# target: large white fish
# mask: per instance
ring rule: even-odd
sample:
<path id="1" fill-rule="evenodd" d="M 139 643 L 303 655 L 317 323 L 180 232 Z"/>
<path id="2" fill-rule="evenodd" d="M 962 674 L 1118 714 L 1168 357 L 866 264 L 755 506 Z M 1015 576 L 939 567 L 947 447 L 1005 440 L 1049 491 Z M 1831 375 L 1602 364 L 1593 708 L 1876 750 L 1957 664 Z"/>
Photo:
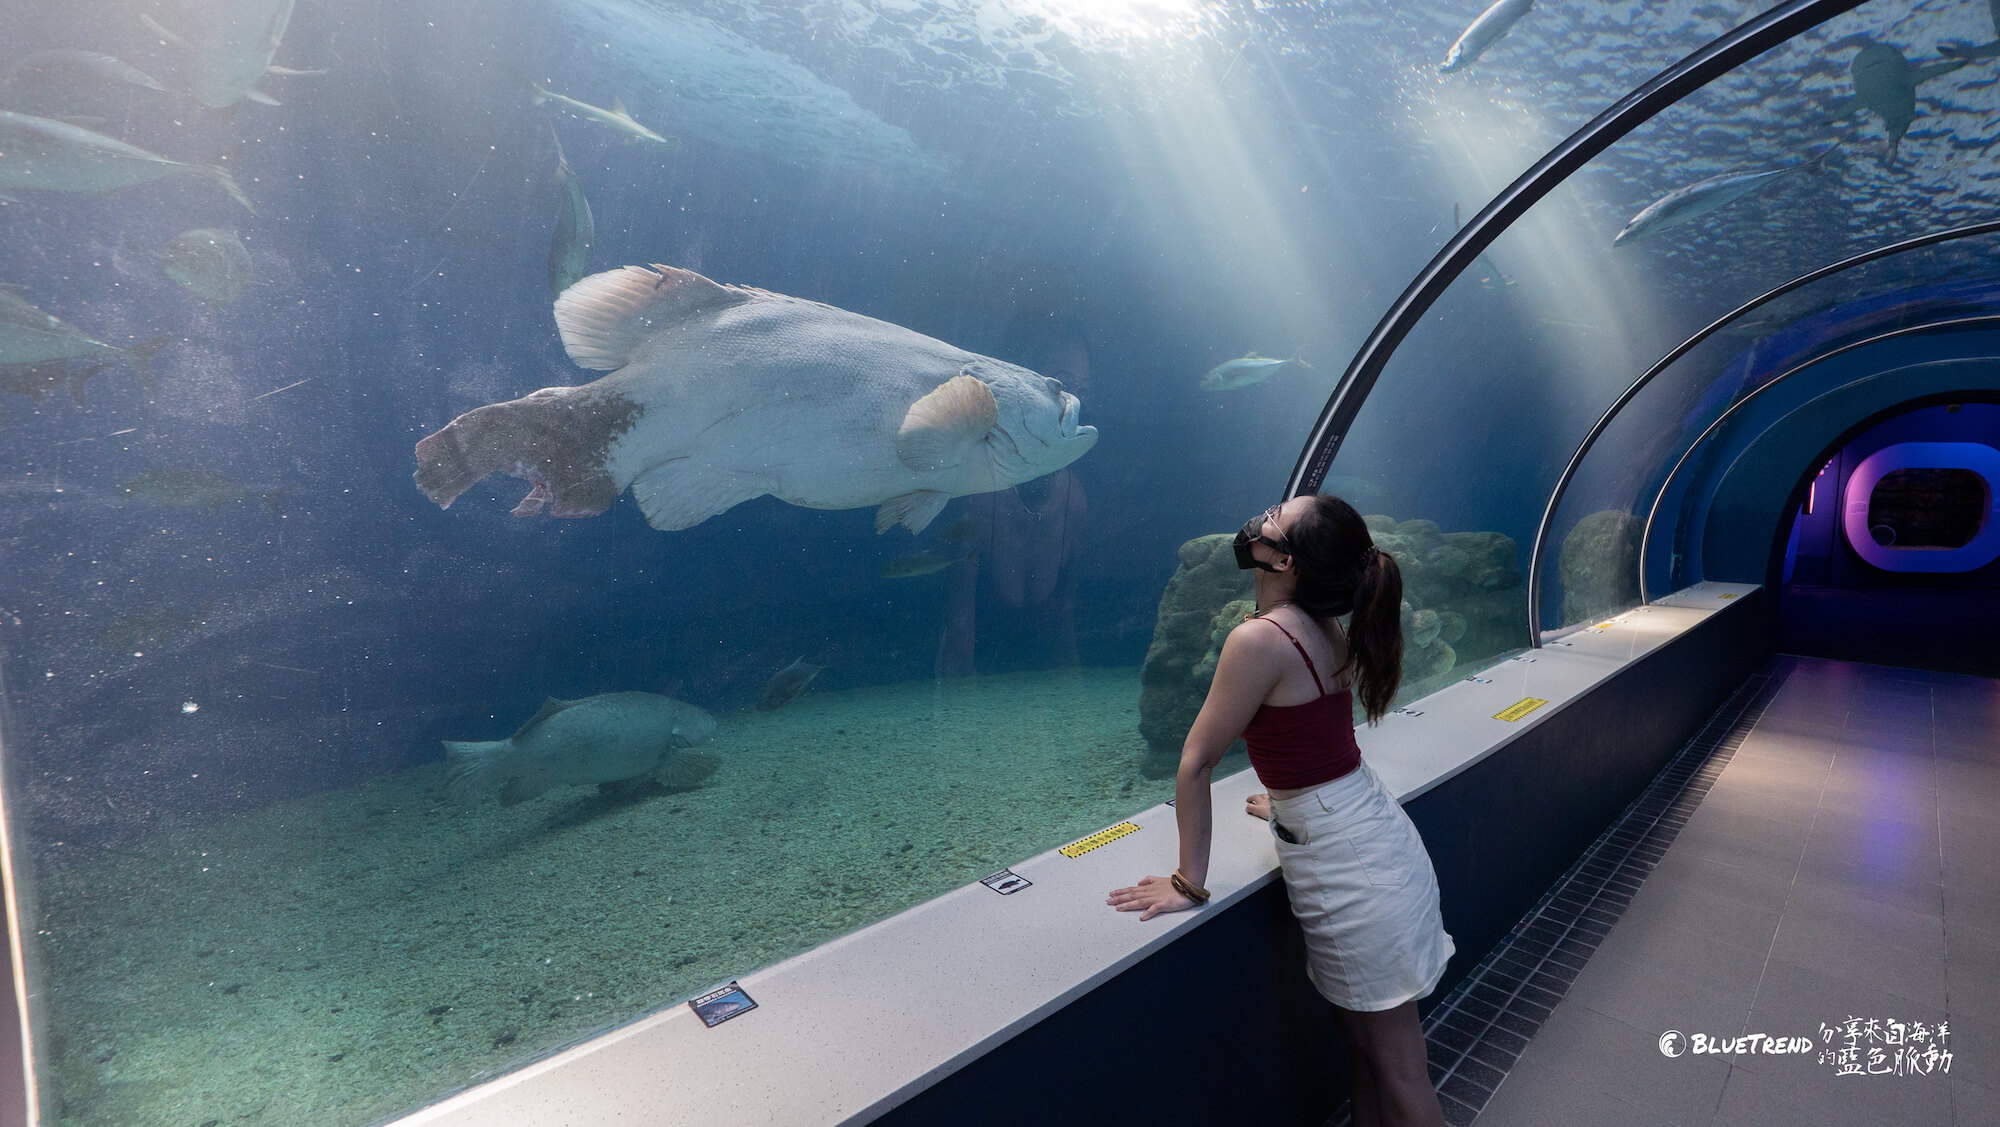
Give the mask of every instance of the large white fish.
<path id="1" fill-rule="evenodd" d="M 1774 169 L 1743 169 L 1731 170 L 1680 188 L 1655 201 L 1633 216 L 1614 239 L 1614 246 L 1632 243 L 1716 210 L 1743 197 L 1768 190 L 1800 171 L 1823 172 L 1827 160 L 1840 146 L 1836 143 L 1804 161 Z"/>
<path id="2" fill-rule="evenodd" d="M 84 192 L 100 192 L 178 175 L 201 176 L 215 181 L 248 210 L 255 210 L 229 173 L 221 167 L 182 163 L 70 123 L 0 110 L 0 192 L 8 188 Z"/>
<path id="3" fill-rule="evenodd" d="M 609 110 L 551 91 L 536 83 L 530 83 L 532 104 L 552 103 L 578 116 L 600 123 L 627 135 L 628 139 L 646 140 L 670 146 L 678 143 L 669 138 L 661 135 L 637 122 L 626 109 L 622 99 L 614 99 L 614 107 Z"/>
<path id="4" fill-rule="evenodd" d="M 277 100 L 254 86 L 267 73 L 318 73 L 272 68 L 271 64 L 289 24 L 296 0 L 189 0 L 184 34 L 176 34 L 144 14 L 141 21 L 166 41 L 191 53 L 184 80 L 187 92 L 209 108 L 224 109 L 246 99 L 274 106 Z"/>
<path id="5" fill-rule="evenodd" d="M 1293 368 L 1310 371 L 1310 366 L 1301 359 L 1297 351 L 1291 358 L 1277 358 L 1263 357 L 1253 351 L 1245 356 L 1227 361 L 1212 368 L 1205 373 L 1198 384 L 1202 389 L 1212 391 L 1231 390 L 1259 383 L 1275 375 Z"/>
<path id="6" fill-rule="evenodd" d="M 1484 52 L 1507 33 L 1533 7 L 1533 0 L 1497 0 L 1476 19 L 1453 44 L 1439 68 L 1441 73 L 1451 73 L 1466 68 Z"/>
<path id="7" fill-rule="evenodd" d="M 455 802 L 469 805 L 496 794 L 502 806 L 519 804 L 556 786 L 604 784 L 653 776 L 672 786 L 677 754 L 709 739 L 717 729 L 714 717 L 698 707 L 664 696 L 637 691 L 595 695 L 574 702 L 548 698 L 539 711 L 508 739 L 496 741 L 443 741 L 447 759 L 447 792 Z"/>
<path id="8" fill-rule="evenodd" d="M 801 298 L 717 283 L 690 271 L 659 265 L 626 267 L 585 277 L 555 299 L 555 317 L 566 349 L 576 364 L 614 373 L 584 386 L 545 388 L 522 398 L 472 410 L 417 444 L 416 485 L 444 508 L 489 472 L 505 472 L 533 485 L 513 515 L 592 516 L 605 510 L 628 484 L 653 528 L 683 530 L 764 493 L 805 508 L 842 509 L 877 506 L 876 531 L 901 523 L 915 533 L 927 526 L 950 498 L 1006 488 L 1067 466 L 1095 445 L 1096 429 L 1079 425 L 1080 405 L 1055 379 L 871 318 Z"/>

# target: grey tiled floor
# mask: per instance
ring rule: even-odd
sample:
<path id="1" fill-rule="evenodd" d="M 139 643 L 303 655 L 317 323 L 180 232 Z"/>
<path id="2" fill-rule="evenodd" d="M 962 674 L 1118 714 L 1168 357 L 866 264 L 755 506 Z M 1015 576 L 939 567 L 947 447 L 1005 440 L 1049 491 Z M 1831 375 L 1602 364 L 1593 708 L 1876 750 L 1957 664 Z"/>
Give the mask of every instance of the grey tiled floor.
<path id="1" fill-rule="evenodd" d="M 2000 681 L 1811 659 L 1785 658 L 1772 673 L 1783 684 L 1656 865 L 1477 1115 L 1478 1127 L 1611 1125 L 2000 1125 Z M 1949 1073 L 1843 1076 L 1815 1055 L 1662 1055 L 1663 1032 L 1813 1036 L 1848 1017 L 1949 1024 Z"/>

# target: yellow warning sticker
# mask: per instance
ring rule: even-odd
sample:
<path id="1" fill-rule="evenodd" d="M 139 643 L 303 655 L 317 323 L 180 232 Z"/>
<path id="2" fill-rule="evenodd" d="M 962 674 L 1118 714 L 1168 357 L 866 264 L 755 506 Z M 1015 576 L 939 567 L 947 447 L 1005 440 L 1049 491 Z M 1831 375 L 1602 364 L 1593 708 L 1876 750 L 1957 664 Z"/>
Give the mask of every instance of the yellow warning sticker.
<path id="1" fill-rule="evenodd" d="M 1719 600 L 1725 601 L 1737 597 L 1737 593 L 1724 593 L 1719 596 Z"/>
<path id="2" fill-rule="evenodd" d="M 1134 823 L 1128 821 L 1120 823 L 1060 848 L 1058 852 L 1065 856 L 1073 859 L 1111 842 L 1137 831 L 1141 828 Z"/>
<path id="3" fill-rule="evenodd" d="M 1615 620 L 1608 620 L 1595 624 L 1591 629 L 1602 630 L 1615 625 Z"/>
<path id="4" fill-rule="evenodd" d="M 1534 698 L 1526 698 L 1494 715 L 1494 719 L 1510 722 L 1517 721 L 1542 706 L 1548 703 L 1546 699 Z"/>

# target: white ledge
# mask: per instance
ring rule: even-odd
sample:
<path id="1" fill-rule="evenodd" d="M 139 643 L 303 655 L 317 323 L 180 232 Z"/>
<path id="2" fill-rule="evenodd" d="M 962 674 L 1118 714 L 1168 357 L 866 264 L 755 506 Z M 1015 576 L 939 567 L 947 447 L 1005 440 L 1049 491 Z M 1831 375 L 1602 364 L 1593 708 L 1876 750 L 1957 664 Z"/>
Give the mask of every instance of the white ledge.
<path id="1" fill-rule="evenodd" d="M 739 980 L 758 1007 L 709 1029 L 685 1004 L 670 1008 L 405 1117 L 407 1127 L 469 1127 L 501 1122 L 520 1127 L 637 1121 L 655 1125 L 842 1124 L 883 1114 L 1146 957 L 1220 907 L 1240 900 L 1278 877 L 1276 858 L 1264 823 L 1239 812 L 1245 798 L 1261 789 L 1247 770 L 1216 781 L 1211 908 L 1146 920 L 1105 906 L 1105 893 L 1145 875 L 1170 873 L 1178 861 L 1174 810 L 1161 803 L 1132 815 L 1135 831 L 1073 859 L 1052 849 L 1011 867 L 1033 886 L 1005 896 L 975 882 Z M 1400 800 L 1415 798 L 1499 750 L 1614 674 L 1756 589 L 1752 585 L 1704 583 L 1570 634 L 1433 694 L 1357 734 L 1364 756 Z M 1495 715 L 1530 698 L 1546 701 L 1510 723 Z"/>

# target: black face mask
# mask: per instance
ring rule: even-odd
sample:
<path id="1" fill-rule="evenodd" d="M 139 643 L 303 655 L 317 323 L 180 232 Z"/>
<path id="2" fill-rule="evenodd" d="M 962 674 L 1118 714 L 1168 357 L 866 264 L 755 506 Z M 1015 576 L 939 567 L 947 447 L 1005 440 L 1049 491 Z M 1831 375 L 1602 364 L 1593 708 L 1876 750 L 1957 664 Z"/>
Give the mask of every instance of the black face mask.
<path id="1" fill-rule="evenodd" d="M 1232 546 L 1238 568 L 1244 570 L 1255 568 L 1275 572 L 1277 568 L 1255 558 L 1251 546 L 1253 542 L 1260 542 L 1284 554 L 1291 555 L 1291 548 L 1281 540 L 1273 540 L 1262 535 L 1263 525 L 1268 521 L 1274 521 L 1280 506 L 1274 506 L 1245 523 L 1236 535 Z"/>

